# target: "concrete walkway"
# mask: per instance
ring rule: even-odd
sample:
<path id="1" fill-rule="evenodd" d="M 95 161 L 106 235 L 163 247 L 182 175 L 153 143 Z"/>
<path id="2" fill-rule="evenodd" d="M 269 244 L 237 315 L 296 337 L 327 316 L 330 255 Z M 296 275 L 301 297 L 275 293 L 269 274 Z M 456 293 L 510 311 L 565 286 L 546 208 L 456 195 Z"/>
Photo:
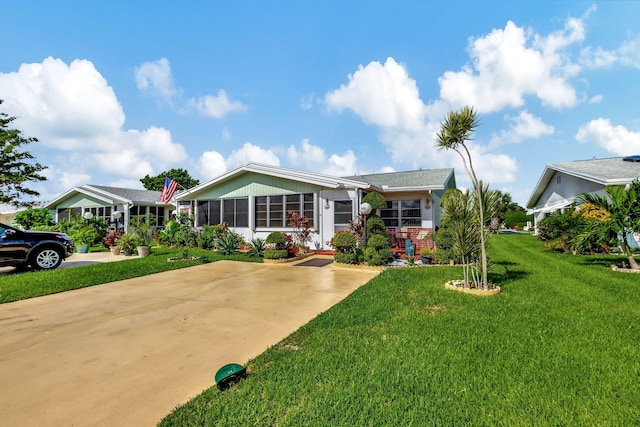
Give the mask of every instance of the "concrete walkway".
<path id="1" fill-rule="evenodd" d="M 10 426 L 153 426 L 177 405 L 185 402 L 214 384 L 214 374 L 225 363 L 245 363 L 285 337 L 374 277 L 379 272 L 336 268 L 331 265 L 322 268 L 285 265 L 270 265 L 222 261 L 38 298 L 0 305 L 0 424 Z"/>

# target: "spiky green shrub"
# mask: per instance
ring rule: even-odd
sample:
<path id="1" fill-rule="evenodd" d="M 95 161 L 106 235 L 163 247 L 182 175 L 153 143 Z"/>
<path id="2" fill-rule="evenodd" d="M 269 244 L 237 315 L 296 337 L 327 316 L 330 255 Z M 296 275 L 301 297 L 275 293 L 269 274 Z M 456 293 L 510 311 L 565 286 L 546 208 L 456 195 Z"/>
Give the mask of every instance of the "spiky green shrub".
<path id="1" fill-rule="evenodd" d="M 247 254 L 252 257 L 263 257 L 266 246 L 266 240 L 261 238 L 256 238 L 251 241 L 251 247 Z"/>
<path id="2" fill-rule="evenodd" d="M 233 254 L 237 252 L 240 245 L 239 241 L 237 237 L 234 233 L 228 233 L 222 236 L 221 236 L 218 242 L 218 252 L 223 255 L 229 255 Z"/>

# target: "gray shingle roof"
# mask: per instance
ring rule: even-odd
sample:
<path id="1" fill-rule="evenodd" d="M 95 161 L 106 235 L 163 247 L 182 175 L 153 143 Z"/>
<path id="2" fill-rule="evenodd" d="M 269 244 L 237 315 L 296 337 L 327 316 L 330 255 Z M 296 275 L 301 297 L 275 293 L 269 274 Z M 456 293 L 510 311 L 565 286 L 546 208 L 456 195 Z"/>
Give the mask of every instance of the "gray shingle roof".
<path id="1" fill-rule="evenodd" d="M 96 185 L 91 185 L 91 187 L 98 189 L 132 201 L 135 203 L 139 203 L 152 204 L 159 201 L 161 193 L 160 191 L 143 190 L 113 187 Z"/>
<path id="2" fill-rule="evenodd" d="M 387 189 L 391 190 L 399 188 L 420 188 L 443 189 L 453 172 L 451 168 L 443 169 L 430 169 L 398 172 L 371 174 L 351 176 L 344 178 L 365 182 L 371 185 L 382 189 L 383 190 Z"/>
<path id="3" fill-rule="evenodd" d="M 575 161 L 549 164 L 553 169 L 560 170 L 592 180 L 603 184 L 614 183 L 618 181 L 631 181 L 640 177 L 640 162 L 633 162 L 623 161 L 621 156 L 613 158 L 609 158 Z"/>

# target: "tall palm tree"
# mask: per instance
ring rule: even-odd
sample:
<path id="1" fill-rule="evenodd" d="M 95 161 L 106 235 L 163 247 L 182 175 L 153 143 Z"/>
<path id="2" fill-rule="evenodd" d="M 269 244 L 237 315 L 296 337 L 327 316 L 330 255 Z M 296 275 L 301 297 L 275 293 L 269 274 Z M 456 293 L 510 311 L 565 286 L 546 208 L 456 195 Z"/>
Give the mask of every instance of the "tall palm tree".
<path id="1" fill-rule="evenodd" d="M 580 203 L 591 203 L 609 212 L 611 220 L 603 222 L 603 226 L 620 236 L 622 250 L 628 256 L 630 267 L 640 271 L 640 267 L 633 256 L 631 249 L 627 241 L 628 235 L 632 233 L 640 230 L 640 181 L 636 180 L 627 186 L 614 186 L 606 187 L 607 196 L 602 196 L 592 193 L 583 193 L 575 199 Z"/>
<path id="2" fill-rule="evenodd" d="M 466 106 L 456 112 L 452 111 L 448 113 L 441 125 L 440 130 L 436 136 L 436 145 L 441 149 L 450 149 L 455 151 L 461 158 L 464 165 L 465 169 L 471 180 L 477 200 L 477 205 L 479 208 L 479 220 L 478 231 L 480 239 L 481 251 L 482 285 L 483 289 L 488 290 L 486 245 L 484 227 L 485 222 L 484 217 L 485 213 L 483 208 L 485 205 L 482 198 L 483 194 L 481 183 L 477 178 L 473 166 L 471 153 L 466 145 L 479 124 L 477 114 L 472 107 Z"/>

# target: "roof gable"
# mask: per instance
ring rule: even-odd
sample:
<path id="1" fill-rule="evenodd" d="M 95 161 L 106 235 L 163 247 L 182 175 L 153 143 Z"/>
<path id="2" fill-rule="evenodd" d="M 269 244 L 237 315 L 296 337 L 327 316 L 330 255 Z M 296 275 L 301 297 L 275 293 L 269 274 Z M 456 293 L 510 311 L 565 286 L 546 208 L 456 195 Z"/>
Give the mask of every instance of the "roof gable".
<path id="1" fill-rule="evenodd" d="M 81 194 L 97 200 L 104 203 L 104 205 L 113 205 L 126 203 L 138 205 L 153 205 L 159 203 L 159 200 L 161 192 L 156 191 L 133 189 L 94 185 L 81 185 L 83 186 L 73 188 L 47 203 L 44 207 L 48 209 L 53 209 L 64 201 L 76 197 Z"/>
<path id="2" fill-rule="evenodd" d="M 193 197 L 199 193 L 203 193 L 213 186 L 218 186 L 246 174 L 258 174 L 302 183 L 327 188 L 360 188 L 364 189 L 369 188 L 368 184 L 364 182 L 349 179 L 314 173 L 301 171 L 274 166 L 255 163 L 249 163 L 190 189 L 177 196 L 177 199 L 188 199 Z"/>
<path id="3" fill-rule="evenodd" d="M 624 185 L 631 182 L 636 179 L 640 178 L 640 162 L 635 162 L 623 161 L 623 157 L 608 158 L 555 163 L 546 166 L 527 204 L 527 208 L 533 208 L 536 204 L 542 195 L 556 172 L 564 173 L 578 178 L 605 186 L 620 185 Z"/>

